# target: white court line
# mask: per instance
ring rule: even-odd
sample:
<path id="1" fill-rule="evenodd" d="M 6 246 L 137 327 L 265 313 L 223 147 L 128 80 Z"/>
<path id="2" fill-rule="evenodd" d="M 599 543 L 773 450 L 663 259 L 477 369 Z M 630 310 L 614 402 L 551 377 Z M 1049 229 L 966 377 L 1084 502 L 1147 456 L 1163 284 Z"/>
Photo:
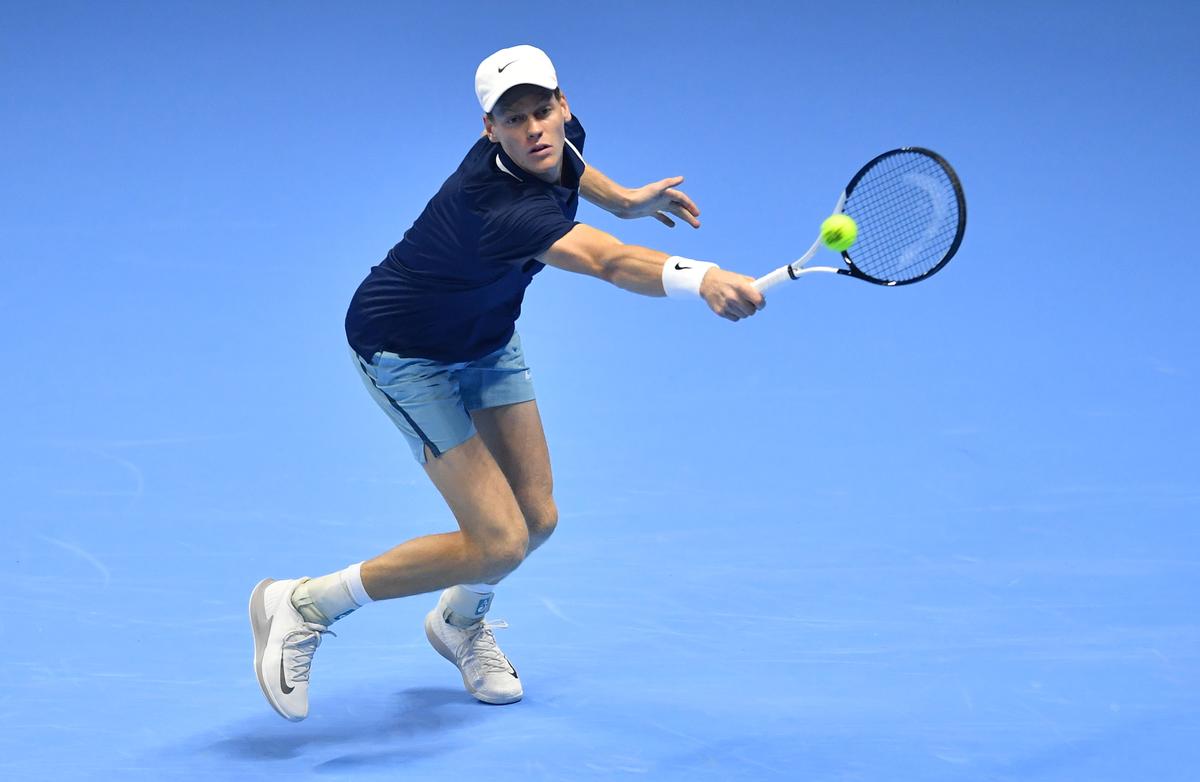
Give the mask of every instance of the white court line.
<path id="1" fill-rule="evenodd" d="M 73 544 L 43 535 L 37 536 L 42 540 L 80 557 L 92 565 L 101 576 L 106 588 L 111 582 L 111 574 L 107 566 L 91 553 Z"/>

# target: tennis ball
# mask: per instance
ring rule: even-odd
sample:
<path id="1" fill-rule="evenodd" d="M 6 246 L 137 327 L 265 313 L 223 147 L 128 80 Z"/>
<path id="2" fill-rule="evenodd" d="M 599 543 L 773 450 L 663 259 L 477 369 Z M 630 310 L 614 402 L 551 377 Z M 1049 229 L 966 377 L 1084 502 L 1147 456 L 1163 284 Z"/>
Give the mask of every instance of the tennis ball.
<path id="1" fill-rule="evenodd" d="M 857 225 L 852 218 L 844 214 L 834 214 L 829 217 L 821 224 L 820 233 L 822 241 L 829 249 L 840 252 L 849 248 L 855 241 L 857 237 Z"/>

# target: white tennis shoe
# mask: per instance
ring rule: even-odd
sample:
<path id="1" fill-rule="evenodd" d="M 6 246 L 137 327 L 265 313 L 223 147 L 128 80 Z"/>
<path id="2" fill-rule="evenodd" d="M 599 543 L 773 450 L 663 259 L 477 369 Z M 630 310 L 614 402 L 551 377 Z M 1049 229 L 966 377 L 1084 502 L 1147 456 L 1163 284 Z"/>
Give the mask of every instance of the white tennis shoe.
<path id="1" fill-rule="evenodd" d="M 256 585 L 250 598 L 249 613 L 255 648 L 254 664 L 258 681 L 270 705 L 282 716 L 290 721 L 301 721 L 307 716 L 309 676 L 313 656 L 321 641 L 321 636 L 329 631 L 325 626 L 305 621 L 291 603 L 292 593 L 302 580 L 298 579 L 276 581 L 265 579 Z"/>
<path id="2" fill-rule="evenodd" d="M 504 621 L 492 623 L 481 620 L 465 628 L 454 626 L 444 620 L 436 607 L 425 619 L 426 636 L 433 647 L 440 655 L 458 667 L 467 691 L 481 702 L 500 705 L 518 702 L 524 693 L 517 672 L 497 644 L 492 630 L 509 626 Z"/>

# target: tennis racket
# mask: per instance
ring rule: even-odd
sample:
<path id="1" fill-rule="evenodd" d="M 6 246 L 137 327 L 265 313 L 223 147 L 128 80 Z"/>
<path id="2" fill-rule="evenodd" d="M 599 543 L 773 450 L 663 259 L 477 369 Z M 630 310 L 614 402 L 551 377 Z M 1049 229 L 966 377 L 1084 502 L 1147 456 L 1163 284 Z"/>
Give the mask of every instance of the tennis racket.
<path id="1" fill-rule="evenodd" d="M 856 242 L 841 253 L 845 267 L 805 266 L 823 245 L 820 236 L 801 258 L 754 281 L 754 285 L 760 292 L 786 280 L 794 280 L 813 272 L 835 273 L 886 286 L 904 285 L 924 280 L 941 270 L 955 255 L 963 238 L 966 221 L 965 197 L 958 177 L 945 159 L 930 150 L 917 147 L 904 147 L 880 154 L 868 163 L 852 178 L 837 202 L 833 212 L 849 215 L 859 227 Z"/>

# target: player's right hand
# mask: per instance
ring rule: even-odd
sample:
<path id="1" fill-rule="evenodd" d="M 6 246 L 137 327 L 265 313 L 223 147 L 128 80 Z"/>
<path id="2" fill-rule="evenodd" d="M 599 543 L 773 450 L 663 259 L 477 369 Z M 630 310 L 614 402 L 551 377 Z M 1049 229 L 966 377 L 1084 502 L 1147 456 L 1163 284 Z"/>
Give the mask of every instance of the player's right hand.
<path id="1" fill-rule="evenodd" d="M 716 315 L 735 322 L 743 318 L 749 317 L 765 307 L 765 297 L 752 285 L 754 278 L 713 267 L 705 275 L 701 282 L 699 293 Z"/>

